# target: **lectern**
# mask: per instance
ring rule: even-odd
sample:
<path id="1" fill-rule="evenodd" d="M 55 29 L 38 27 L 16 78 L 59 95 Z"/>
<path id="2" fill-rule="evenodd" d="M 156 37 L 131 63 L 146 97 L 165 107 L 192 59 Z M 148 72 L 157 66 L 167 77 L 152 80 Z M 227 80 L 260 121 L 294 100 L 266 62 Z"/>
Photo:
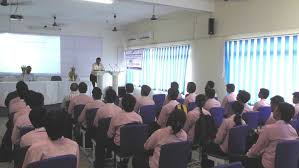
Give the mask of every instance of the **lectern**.
<path id="1" fill-rule="evenodd" d="M 109 74 L 113 75 L 112 76 L 112 85 L 113 89 L 117 92 L 118 88 L 118 80 L 119 74 L 122 72 L 118 71 L 109 71 Z"/>
<path id="2" fill-rule="evenodd" d="M 97 80 L 97 87 L 101 89 L 102 91 L 103 89 L 103 77 L 106 72 L 107 71 L 98 71 L 96 72 Z"/>

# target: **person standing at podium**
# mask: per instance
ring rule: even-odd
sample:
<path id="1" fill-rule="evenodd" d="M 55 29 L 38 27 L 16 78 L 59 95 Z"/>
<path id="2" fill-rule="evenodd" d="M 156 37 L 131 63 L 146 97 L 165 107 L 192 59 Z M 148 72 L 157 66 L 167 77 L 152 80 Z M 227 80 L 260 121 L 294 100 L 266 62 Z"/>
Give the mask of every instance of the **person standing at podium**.
<path id="1" fill-rule="evenodd" d="M 93 87 L 95 87 L 95 83 L 97 82 L 97 71 L 104 71 L 104 67 L 102 63 L 101 62 L 101 58 L 99 57 L 96 58 L 96 63 L 92 64 L 92 68 L 90 76 L 90 80 L 92 83 Z"/>

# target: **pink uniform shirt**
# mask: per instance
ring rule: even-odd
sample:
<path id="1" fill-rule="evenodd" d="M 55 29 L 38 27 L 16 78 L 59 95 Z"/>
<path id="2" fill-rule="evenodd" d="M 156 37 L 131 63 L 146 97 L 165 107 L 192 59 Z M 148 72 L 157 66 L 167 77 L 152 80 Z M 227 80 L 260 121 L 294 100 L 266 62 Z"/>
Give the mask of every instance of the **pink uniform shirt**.
<path id="1" fill-rule="evenodd" d="M 15 123 L 19 116 L 21 116 L 26 113 L 30 113 L 31 109 L 29 106 L 27 106 L 23 108 L 18 110 L 14 115 L 13 122 Z"/>
<path id="2" fill-rule="evenodd" d="M 74 110 L 74 108 L 76 105 L 80 105 L 81 104 L 86 105 L 88 103 L 93 101 L 92 97 L 86 95 L 86 94 L 81 93 L 77 96 L 73 97 L 70 101 L 69 107 L 68 108 L 68 112 L 69 114 L 73 114 Z"/>
<path id="3" fill-rule="evenodd" d="M 205 104 L 204 106 L 204 110 L 205 109 L 209 111 L 211 108 L 217 107 L 221 107 L 221 105 L 219 101 L 214 98 L 210 99 L 208 99 Z"/>
<path id="4" fill-rule="evenodd" d="M 272 124 L 276 123 L 276 119 L 274 119 L 273 114 L 273 113 L 272 111 L 268 119 L 265 124 L 266 125 Z"/>
<path id="5" fill-rule="evenodd" d="M 228 144 L 229 134 L 229 130 L 234 127 L 235 127 L 235 124 L 234 119 L 235 115 L 233 115 L 228 118 L 223 120 L 223 121 L 219 129 L 218 130 L 217 135 L 216 133 L 215 143 L 220 145 L 220 147 L 224 153 L 228 153 Z M 244 125 L 246 124 L 245 121 L 242 120 L 242 125 Z"/>
<path id="6" fill-rule="evenodd" d="M 33 162 L 55 157 L 59 156 L 68 155 L 73 155 L 77 157 L 77 168 L 79 167 L 79 162 L 80 158 L 79 151 L 79 147 L 77 143 L 69 139 L 65 138 L 60 138 L 59 140 L 53 141 L 49 139 L 32 145 L 28 150 L 25 157 L 22 168 L 26 168 L 27 165 Z"/>
<path id="7" fill-rule="evenodd" d="M 127 112 L 123 111 L 119 113 L 117 114 L 119 115 L 115 115 L 111 120 L 111 121 L 108 132 L 107 133 L 108 137 L 112 138 L 113 136 L 114 138 L 114 143 L 119 146 L 120 144 L 120 128 L 125 125 L 131 123 L 141 123 L 143 122 L 141 116 L 135 112 Z"/>
<path id="8" fill-rule="evenodd" d="M 33 127 L 31 122 L 29 118 L 29 113 L 24 113 L 24 114 L 18 117 L 14 125 L 13 132 L 12 130 L 12 135 L 11 139 L 13 144 L 19 144 L 21 136 L 20 133 L 21 128 L 26 127 L 32 126 Z"/>
<path id="9" fill-rule="evenodd" d="M 253 107 L 253 111 L 257 111 L 262 107 L 268 107 L 271 105 L 265 101 L 267 100 L 265 99 L 261 99 L 261 100 L 255 103 Z"/>
<path id="10" fill-rule="evenodd" d="M 161 146 L 165 144 L 173 143 L 178 142 L 187 141 L 187 136 L 186 132 L 182 129 L 181 131 L 174 135 L 171 133 L 173 132 L 171 128 L 172 127 L 165 127 L 154 132 L 148 139 L 144 145 L 144 147 L 146 150 L 150 150 L 154 149 L 153 157 L 152 155 L 149 159 L 149 162 L 150 168 L 159 168 L 159 162 Z"/>
<path id="11" fill-rule="evenodd" d="M 165 105 L 169 103 L 168 97 L 166 95 L 163 105 Z M 177 99 L 181 99 L 182 97 L 181 93 L 179 93 Z"/>
<path id="12" fill-rule="evenodd" d="M 252 106 L 247 105 L 249 104 L 244 104 L 244 108 L 243 112 L 252 112 L 253 110 Z"/>
<path id="13" fill-rule="evenodd" d="M 171 100 L 168 104 L 164 105 L 161 110 L 157 123 L 162 127 L 166 127 L 167 122 L 169 115 L 173 112 L 175 108 L 179 103 L 175 100 Z"/>
<path id="14" fill-rule="evenodd" d="M 95 100 L 91 102 L 86 104 L 82 112 L 81 112 L 79 117 L 78 118 L 78 122 L 82 124 L 83 125 L 87 124 L 86 123 L 86 112 L 91 109 L 97 108 L 99 109 L 105 105 L 105 103 L 100 100 Z"/>
<path id="15" fill-rule="evenodd" d="M 270 125 L 265 126 L 262 130 L 256 143 L 252 146 L 250 150 L 248 151 L 247 156 L 250 157 L 262 156 L 262 163 L 265 168 L 274 168 L 275 156 L 277 143 L 283 140 L 294 140 L 298 138 L 298 136 L 296 130 L 289 124 L 288 124 L 281 120 L 280 120 L 275 123 Z"/>
<path id="16" fill-rule="evenodd" d="M 20 110 L 21 109 L 26 107 L 27 106 L 24 100 L 19 98 L 19 97 L 16 98 L 10 101 L 9 106 L 9 111 L 10 115 L 12 113 L 14 113 Z"/>
<path id="17" fill-rule="evenodd" d="M 98 124 L 99 120 L 106 118 L 112 118 L 116 115 L 122 112 L 122 109 L 113 103 L 107 103 L 105 104 L 99 109 L 98 110 L 95 117 L 94 122 L 94 126 L 97 127 L 98 127 Z"/>
<path id="18" fill-rule="evenodd" d="M 186 122 L 184 126 L 184 130 L 186 131 L 188 136 L 188 140 L 192 141 L 194 136 L 195 126 L 196 121 L 200 118 L 200 112 L 198 107 L 196 108 L 191 111 L 187 113 L 187 118 Z M 204 115 L 211 115 L 210 112 L 209 112 L 203 108 L 202 110 Z"/>
<path id="19" fill-rule="evenodd" d="M 155 105 L 155 103 L 151 97 L 149 96 L 139 96 L 141 97 L 136 97 L 136 104 L 134 108 L 135 113 L 136 112 L 139 112 L 140 108 L 144 106 L 151 105 Z"/>
<path id="20" fill-rule="evenodd" d="M 189 95 L 185 97 L 184 104 L 187 105 L 190 103 L 195 102 L 196 98 L 197 95 L 194 93 L 190 93 Z"/>
<path id="21" fill-rule="evenodd" d="M 226 108 L 227 107 L 229 103 L 236 101 L 236 99 L 237 95 L 233 92 L 234 93 L 227 94 L 224 98 L 222 102 L 221 107 Z"/>
<path id="22" fill-rule="evenodd" d="M 30 146 L 36 143 L 48 140 L 49 139 L 46 131 L 44 127 L 40 128 L 39 128 L 29 132 L 29 133 L 26 134 L 21 137 L 20 145 L 21 147 Z"/>

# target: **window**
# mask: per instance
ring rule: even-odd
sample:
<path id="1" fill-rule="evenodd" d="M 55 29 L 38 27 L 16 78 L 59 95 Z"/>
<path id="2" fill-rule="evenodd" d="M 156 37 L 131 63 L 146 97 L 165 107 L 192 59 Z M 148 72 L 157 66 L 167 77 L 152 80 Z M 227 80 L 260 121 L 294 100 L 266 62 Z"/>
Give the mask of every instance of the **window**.
<path id="1" fill-rule="evenodd" d="M 184 93 L 185 89 L 185 81 L 187 65 L 188 58 L 190 54 L 190 49 L 191 49 L 190 45 L 181 45 L 177 46 L 154 48 L 147 48 L 144 50 L 142 62 L 142 70 L 127 69 L 127 82 L 139 86 L 145 84 L 149 85 L 153 89 L 166 91 L 170 88 L 170 83 L 174 81 L 178 82 L 180 86 L 180 92 Z"/>
<path id="2" fill-rule="evenodd" d="M 227 83 L 234 83 L 239 90 L 245 90 L 251 92 L 251 103 L 258 101 L 258 93 L 260 88 L 266 88 L 270 90 L 270 97 L 277 95 L 282 95 L 285 99 L 285 101 L 292 102 L 292 93 L 299 90 L 299 73 L 298 68 L 299 64 L 298 49 L 298 35 L 287 35 L 283 36 L 278 36 L 254 38 L 248 39 L 231 40 L 225 42 L 225 77 Z"/>

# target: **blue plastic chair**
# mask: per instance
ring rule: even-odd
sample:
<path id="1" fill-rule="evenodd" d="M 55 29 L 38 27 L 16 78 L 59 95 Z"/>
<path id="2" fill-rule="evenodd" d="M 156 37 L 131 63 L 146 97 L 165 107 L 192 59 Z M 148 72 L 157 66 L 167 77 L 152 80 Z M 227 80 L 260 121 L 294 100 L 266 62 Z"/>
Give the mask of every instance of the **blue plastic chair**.
<path id="1" fill-rule="evenodd" d="M 276 148 L 275 163 L 275 168 L 298 168 L 299 152 L 299 140 L 289 140 L 287 141 L 283 141 L 278 143 Z"/>
<path id="2" fill-rule="evenodd" d="M 162 107 L 164 103 L 166 96 L 165 94 L 155 94 L 157 95 L 153 95 L 153 99 L 156 105 L 160 107 Z"/>
<path id="3" fill-rule="evenodd" d="M 246 153 L 246 148 L 247 138 L 249 134 L 249 126 L 247 125 L 242 125 L 230 129 L 229 133 L 228 148 L 228 152 L 229 160 L 232 161 L 240 161 Z"/>
<path id="4" fill-rule="evenodd" d="M 224 115 L 224 108 L 220 107 L 214 107 L 216 108 L 212 108 L 211 107 L 210 112 L 214 119 L 216 127 L 219 128 L 223 121 Z"/>
<path id="5" fill-rule="evenodd" d="M 92 128 L 93 127 L 93 123 L 97 112 L 98 108 L 92 108 L 94 109 L 90 109 L 86 111 L 86 120 L 87 128 Z"/>
<path id="6" fill-rule="evenodd" d="M 178 99 L 177 98 L 177 102 L 181 103 L 179 104 L 184 104 L 184 99 L 182 98 Z"/>
<path id="7" fill-rule="evenodd" d="M 77 157 L 74 155 L 63 155 L 65 156 L 60 156 L 47 159 L 35 162 L 32 163 L 27 166 L 27 168 L 76 168 L 77 162 Z"/>
<path id="8" fill-rule="evenodd" d="M 191 111 L 197 107 L 197 104 L 194 102 L 192 102 L 188 104 L 188 112 Z"/>
<path id="9" fill-rule="evenodd" d="M 265 125 L 266 121 L 267 121 L 271 114 L 271 107 L 261 107 L 259 110 L 259 124 L 261 125 Z"/>
<path id="10" fill-rule="evenodd" d="M 214 167 L 215 168 L 242 168 L 242 166 L 241 162 L 236 162 L 234 163 L 229 164 L 225 165 L 222 165 Z"/>
<path id="11" fill-rule="evenodd" d="M 74 106 L 74 120 L 76 124 L 77 122 L 79 117 L 85 106 L 86 105 L 81 104 L 79 105 Z"/>
<path id="12" fill-rule="evenodd" d="M 187 168 L 188 161 L 188 157 L 192 149 L 191 150 L 192 143 L 189 141 L 185 141 L 183 142 L 179 142 L 168 144 L 162 145 L 161 148 L 159 163 L 159 168 Z"/>
<path id="13" fill-rule="evenodd" d="M 299 120 L 297 119 L 293 119 L 290 121 L 290 125 L 296 130 L 297 134 L 299 133 Z"/>
<path id="14" fill-rule="evenodd" d="M 243 118 L 250 129 L 256 129 L 258 127 L 259 119 L 259 112 L 245 112 L 247 113 L 243 113 Z"/>
<path id="15" fill-rule="evenodd" d="M 143 123 L 146 124 L 150 124 L 155 122 L 156 114 L 157 110 L 157 106 L 155 105 L 147 105 L 149 106 L 144 106 L 140 108 L 140 114 L 143 120 Z"/>
<path id="16" fill-rule="evenodd" d="M 32 126 L 28 126 L 26 127 L 22 127 L 20 130 L 20 135 L 21 137 L 31 131 L 35 129 L 35 128 L 32 127 Z"/>

